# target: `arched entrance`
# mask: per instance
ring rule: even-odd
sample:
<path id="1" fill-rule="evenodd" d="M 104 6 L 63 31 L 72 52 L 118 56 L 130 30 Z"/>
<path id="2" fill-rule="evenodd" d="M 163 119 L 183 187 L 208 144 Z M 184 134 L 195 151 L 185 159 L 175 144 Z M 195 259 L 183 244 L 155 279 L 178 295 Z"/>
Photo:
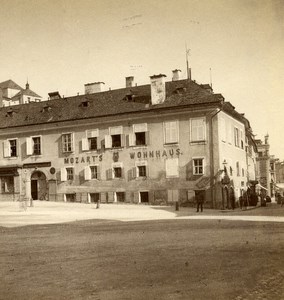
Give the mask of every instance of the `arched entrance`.
<path id="1" fill-rule="evenodd" d="M 47 196 L 48 194 L 46 177 L 44 173 L 40 171 L 35 171 L 31 176 L 31 196 L 33 200 L 47 200 Z"/>

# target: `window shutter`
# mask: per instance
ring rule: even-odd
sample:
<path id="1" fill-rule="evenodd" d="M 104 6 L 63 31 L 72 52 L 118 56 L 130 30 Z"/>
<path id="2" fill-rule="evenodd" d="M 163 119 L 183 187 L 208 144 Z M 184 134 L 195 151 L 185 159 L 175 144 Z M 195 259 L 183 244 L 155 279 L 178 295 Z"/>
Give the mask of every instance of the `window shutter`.
<path id="1" fill-rule="evenodd" d="M 74 133 L 71 133 L 72 145 L 71 143 L 72 147 L 71 151 L 74 152 L 75 150 L 75 140 Z"/>
<path id="2" fill-rule="evenodd" d="M 84 174 L 85 180 L 91 180 L 91 170 L 89 166 L 85 166 L 84 169 Z"/>
<path id="3" fill-rule="evenodd" d="M 175 120 L 174 122 L 170 122 L 170 141 L 171 143 L 175 143 L 178 142 L 178 130 L 177 128 L 178 124 Z"/>
<path id="4" fill-rule="evenodd" d="M 86 138 L 82 138 L 82 151 L 85 151 L 89 150 L 88 139 Z"/>
<path id="5" fill-rule="evenodd" d="M 167 196 L 168 200 L 167 198 L 168 202 L 173 202 L 173 190 L 167 190 Z"/>
<path id="6" fill-rule="evenodd" d="M 166 175 L 169 177 L 177 177 L 179 176 L 178 163 L 178 158 L 173 158 L 175 159 L 166 159 Z"/>
<path id="7" fill-rule="evenodd" d="M 97 179 L 100 180 L 101 178 L 100 168 L 101 167 L 97 166 Z"/>
<path id="8" fill-rule="evenodd" d="M 133 126 L 134 132 L 146 132 L 147 130 L 147 123 L 141 123 L 139 124 L 134 124 Z"/>
<path id="9" fill-rule="evenodd" d="M 60 171 L 61 175 L 61 181 L 67 181 L 67 172 L 66 168 L 61 168 L 61 173 Z"/>
<path id="10" fill-rule="evenodd" d="M 145 134 L 145 139 L 146 145 L 150 145 L 150 135 L 149 131 L 146 131 Z"/>
<path id="11" fill-rule="evenodd" d="M 107 170 L 106 171 L 106 176 L 107 180 L 111 180 L 113 177 L 113 169 L 109 169 Z"/>
<path id="12" fill-rule="evenodd" d="M 150 166 L 146 165 L 146 177 L 149 178 L 149 167 Z"/>
<path id="13" fill-rule="evenodd" d="M 124 175 L 124 168 L 121 168 L 121 178 L 122 178 L 126 177 Z"/>
<path id="14" fill-rule="evenodd" d="M 112 139 L 110 135 L 105 135 L 105 148 L 112 148 Z"/>
<path id="15" fill-rule="evenodd" d="M 108 202 L 110 203 L 114 202 L 114 192 L 108 192 Z"/>
<path id="16" fill-rule="evenodd" d="M 140 194 L 139 196 L 140 193 L 137 191 L 135 191 L 134 194 L 134 203 L 139 203 L 140 197 L 139 198 Z"/>
<path id="17" fill-rule="evenodd" d="M 126 142 L 125 139 L 126 141 L 125 134 L 121 134 L 121 147 L 125 147 Z"/>
<path id="18" fill-rule="evenodd" d="M 97 150 L 100 150 L 102 147 L 102 140 L 99 140 L 99 137 L 97 137 Z"/>
<path id="19" fill-rule="evenodd" d="M 136 137 L 134 133 L 130 133 L 128 137 L 129 137 L 129 144 L 130 148 L 131 146 L 135 146 L 136 142 Z"/>
<path id="20" fill-rule="evenodd" d="M 11 143 L 7 140 L 6 139 L 3 143 L 4 155 L 4 157 L 11 157 L 10 144 Z"/>
<path id="21" fill-rule="evenodd" d="M 30 137 L 26 138 L 26 149 L 27 155 L 31 155 L 33 154 L 32 139 L 33 138 Z"/>
<path id="22" fill-rule="evenodd" d="M 132 179 L 138 178 L 137 177 L 137 167 L 134 167 L 132 170 Z"/>
<path id="23" fill-rule="evenodd" d="M 87 138 L 98 137 L 99 135 L 99 129 L 94 129 L 92 130 L 86 130 L 86 136 Z"/>

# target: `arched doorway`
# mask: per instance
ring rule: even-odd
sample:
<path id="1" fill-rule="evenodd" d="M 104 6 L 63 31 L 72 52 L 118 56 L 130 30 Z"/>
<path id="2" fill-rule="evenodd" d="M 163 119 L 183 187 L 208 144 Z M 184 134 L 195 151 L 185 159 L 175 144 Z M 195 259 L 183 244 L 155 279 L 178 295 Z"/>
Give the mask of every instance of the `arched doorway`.
<path id="1" fill-rule="evenodd" d="M 46 177 L 44 173 L 40 171 L 35 171 L 31 176 L 31 196 L 33 200 L 47 200 L 47 196 L 48 194 Z"/>

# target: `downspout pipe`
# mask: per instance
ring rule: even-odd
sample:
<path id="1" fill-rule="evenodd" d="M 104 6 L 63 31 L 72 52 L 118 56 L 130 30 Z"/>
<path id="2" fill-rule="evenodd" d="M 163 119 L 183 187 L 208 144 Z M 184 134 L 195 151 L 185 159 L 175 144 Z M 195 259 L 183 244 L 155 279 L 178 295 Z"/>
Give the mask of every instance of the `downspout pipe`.
<path id="1" fill-rule="evenodd" d="M 209 139 L 210 137 L 209 146 L 209 150 L 210 156 L 209 154 L 210 172 L 210 190 L 212 202 L 212 208 L 217 208 L 216 201 L 216 199 L 214 191 L 215 191 L 214 182 L 215 171 L 214 166 L 214 149 L 213 130 L 213 119 L 216 115 L 222 111 L 222 107 L 224 105 L 221 105 L 221 106 L 216 112 L 214 109 L 214 114 L 210 115 L 209 124 Z"/>

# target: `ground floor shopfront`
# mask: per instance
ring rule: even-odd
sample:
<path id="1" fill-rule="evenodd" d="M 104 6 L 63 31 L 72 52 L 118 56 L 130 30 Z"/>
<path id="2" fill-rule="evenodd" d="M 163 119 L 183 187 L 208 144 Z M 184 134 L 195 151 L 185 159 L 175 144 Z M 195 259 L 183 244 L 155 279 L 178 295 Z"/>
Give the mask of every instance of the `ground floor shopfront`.
<path id="1" fill-rule="evenodd" d="M 27 199 L 66 202 L 71 202 L 92 203 L 100 201 L 102 203 L 124 203 L 162 205 L 170 205 L 178 201 L 185 205 L 194 205 L 196 195 L 203 197 L 208 207 L 212 206 L 210 189 L 208 177 L 198 178 L 199 185 L 196 185 L 196 181 L 191 181 L 175 178 L 170 179 L 163 177 L 155 179 L 144 177 L 132 179 L 126 178 L 107 180 L 96 180 L 84 181 L 81 183 L 68 181 L 64 182 L 58 180 L 58 173 L 56 169 L 51 167 L 51 163 L 38 163 L 40 164 L 25 166 L 11 166 L 1 167 L 0 177 L 1 185 L 0 201 L 17 201 L 21 199 Z"/>

